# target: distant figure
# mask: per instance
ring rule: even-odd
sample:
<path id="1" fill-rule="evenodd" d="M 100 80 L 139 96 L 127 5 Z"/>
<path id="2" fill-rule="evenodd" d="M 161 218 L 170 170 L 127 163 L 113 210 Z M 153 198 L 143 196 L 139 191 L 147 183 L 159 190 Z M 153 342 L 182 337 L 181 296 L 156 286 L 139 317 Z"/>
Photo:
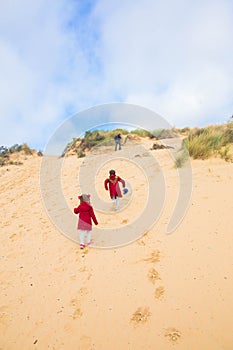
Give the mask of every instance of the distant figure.
<path id="1" fill-rule="evenodd" d="M 122 183 L 124 190 L 125 188 L 125 181 L 121 178 L 118 176 L 116 176 L 116 174 L 115 170 L 110 170 L 109 173 L 110 176 L 104 181 L 104 185 L 106 190 L 109 190 L 110 196 L 112 200 L 113 203 L 116 203 L 115 210 L 117 211 L 119 208 L 119 198 L 123 197 L 122 196 L 119 184 L 120 181 Z"/>
<path id="2" fill-rule="evenodd" d="M 80 248 L 83 249 L 85 248 L 85 243 L 84 241 L 85 237 L 85 233 L 86 235 L 87 245 L 91 245 L 91 239 L 92 221 L 92 219 L 96 226 L 97 224 L 98 226 L 98 222 L 94 213 L 94 211 L 91 205 L 90 204 L 90 195 L 84 194 L 80 195 L 82 196 L 77 196 L 80 201 L 80 205 L 76 208 L 74 208 L 74 212 L 75 214 L 79 214 L 79 217 L 77 229 L 79 230 L 80 238 Z"/>
<path id="3" fill-rule="evenodd" d="M 122 140 L 121 135 L 120 133 L 118 134 L 114 137 L 115 143 L 115 150 L 116 152 L 118 147 L 120 151 L 121 149 L 121 138 Z"/>

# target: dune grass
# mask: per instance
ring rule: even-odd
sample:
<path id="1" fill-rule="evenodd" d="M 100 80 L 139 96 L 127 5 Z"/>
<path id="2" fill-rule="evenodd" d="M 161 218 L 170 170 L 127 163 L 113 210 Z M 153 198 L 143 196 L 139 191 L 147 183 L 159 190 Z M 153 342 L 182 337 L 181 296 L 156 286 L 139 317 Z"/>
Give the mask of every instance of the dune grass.
<path id="1" fill-rule="evenodd" d="M 73 140 L 69 143 L 67 145 L 62 155 L 63 156 L 69 152 L 72 151 L 77 154 L 78 157 L 85 157 L 85 151 L 90 149 L 99 145 L 106 145 L 113 144 L 114 142 L 114 136 L 117 134 L 126 135 L 130 132 L 126 130 L 118 128 L 118 129 L 111 130 L 109 131 L 101 130 L 87 131 L 84 136 L 83 138 L 73 138 Z"/>
<path id="2" fill-rule="evenodd" d="M 113 130 L 101 130 L 87 131 L 83 138 L 75 138 L 70 142 L 67 145 L 62 154 L 62 157 L 71 151 L 77 154 L 78 157 L 85 157 L 85 151 L 87 151 L 94 147 L 99 146 L 107 146 L 114 145 L 114 136 L 120 133 L 123 137 L 129 135 L 136 135 L 143 138 L 147 137 L 153 139 L 159 139 L 177 137 L 178 135 L 175 129 L 168 130 L 164 129 L 158 129 L 153 131 L 149 131 L 145 129 L 136 129 L 130 131 L 122 128 L 118 128 Z"/>
<path id="3" fill-rule="evenodd" d="M 177 168 L 181 168 L 186 162 L 189 156 L 189 154 L 186 148 L 184 147 L 178 155 L 176 156 L 175 161 L 175 167 Z"/>
<path id="4" fill-rule="evenodd" d="M 228 124 L 212 126 L 208 126 L 204 128 L 199 128 L 191 129 L 188 135 L 185 139 L 184 142 L 190 156 L 194 159 L 207 159 L 213 156 L 219 156 L 224 159 L 228 161 L 232 160 L 232 156 L 230 152 L 233 144 L 233 123 L 228 123 Z"/>
<path id="5" fill-rule="evenodd" d="M 146 137 L 160 139 L 184 136 L 184 144 L 175 161 L 175 167 L 182 167 L 189 156 L 195 159 L 206 159 L 212 157 L 220 157 L 228 161 L 232 161 L 233 157 L 232 153 L 233 143 L 233 123 L 229 122 L 228 124 L 209 126 L 202 128 L 192 128 L 186 127 L 182 129 L 174 128 L 168 130 L 162 129 L 158 129 L 153 131 L 149 131 L 144 129 L 137 129 L 129 131 L 125 129 L 103 130 L 87 131 L 83 138 L 74 138 L 67 146 L 64 151 L 62 156 L 71 151 L 77 154 L 78 157 L 85 157 L 86 153 L 85 152 L 96 146 L 107 146 L 114 145 L 114 136 L 119 133 L 123 136 L 132 135 L 136 135 L 143 138 Z"/>
<path id="6" fill-rule="evenodd" d="M 39 156 L 43 156 L 42 151 L 37 151 L 33 149 L 32 149 L 25 143 L 20 145 L 18 144 L 14 144 L 13 146 L 9 147 L 4 146 L 0 146 L 0 166 L 11 165 L 19 165 L 24 164 L 20 161 L 16 160 L 14 160 L 14 155 L 17 154 L 27 156 L 31 155 L 36 154 Z"/>

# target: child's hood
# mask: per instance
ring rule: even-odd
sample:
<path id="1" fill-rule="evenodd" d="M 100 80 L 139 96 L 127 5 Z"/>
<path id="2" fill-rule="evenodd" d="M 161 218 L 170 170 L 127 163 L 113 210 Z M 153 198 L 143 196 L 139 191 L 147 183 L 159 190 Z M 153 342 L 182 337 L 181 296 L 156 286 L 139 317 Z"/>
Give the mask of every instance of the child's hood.
<path id="1" fill-rule="evenodd" d="M 90 204 L 87 202 L 82 202 L 79 206 L 79 208 L 80 212 L 84 212 L 88 211 L 92 208 Z"/>

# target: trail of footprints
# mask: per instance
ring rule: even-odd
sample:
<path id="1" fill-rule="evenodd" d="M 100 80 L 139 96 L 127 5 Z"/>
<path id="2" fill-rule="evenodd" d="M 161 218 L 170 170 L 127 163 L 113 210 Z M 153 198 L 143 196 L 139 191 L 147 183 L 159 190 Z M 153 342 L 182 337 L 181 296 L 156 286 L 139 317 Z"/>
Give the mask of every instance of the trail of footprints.
<path id="1" fill-rule="evenodd" d="M 73 320 L 79 319 L 83 316 L 83 312 L 80 306 L 80 299 L 88 295 L 89 291 L 86 286 L 82 286 L 78 292 L 78 297 L 74 298 L 70 301 L 70 305 L 72 309 L 70 316 Z M 138 307 L 131 317 L 130 321 L 135 327 L 141 325 L 146 324 L 149 320 L 152 314 L 148 306 L 142 306 Z M 181 336 L 181 332 L 174 327 L 170 327 L 165 329 L 164 336 L 169 341 L 174 344 L 179 340 Z M 158 271 L 152 266 L 148 271 L 147 276 L 148 280 L 154 285 L 162 280 Z M 156 263 L 160 261 L 161 256 L 160 252 L 157 250 L 152 252 L 150 256 L 142 260 L 150 263 Z M 154 294 L 154 298 L 158 300 L 162 299 L 165 293 L 165 289 L 162 285 L 158 285 L 155 289 Z M 79 269 L 79 272 L 86 273 L 86 282 L 90 279 L 92 275 L 85 265 Z"/>
<path id="2" fill-rule="evenodd" d="M 151 315 L 151 313 L 149 307 L 143 306 L 142 306 L 138 308 L 137 309 L 133 314 L 130 321 L 136 326 L 147 323 Z M 165 337 L 171 342 L 174 344 L 179 340 L 181 336 L 181 332 L 175 328 L 174 327 L 170 327 L 170 328 L 165 329 L 164 337 Z M 154 285 L 160 281 L 161 281 L 161 278 L 159 272 L 153 267 L 151 267 L 148 271 L 147 277 L 150 282 Z M 160 260 L 161 256 L 160 251 L 156 250 L 152 252 L 150 256 L 142 260 L 150 263 L 158 263 Z M 165 290 L 164 286 L 160 285 L 158 286 L 157 286 L 154 292 L 154 298 L 156 299 L 160 299 L 164 298 Z M 143 241 L 142 240 L 143 243 L 137 243 L 142 246 L 144 246 Z"/>
<path id="3" fill-rule="evenodd" d="M 81 308 L 80 309 L 81 299 L 83 298 L 89 294 L 89 290 L 88 289 L 85 285 L 85 283 L 91 279 L 92 275 L 91 271 L 86 268 L 85 264 L 81 267 L 80 267 L 78 271 L 85 274 L 85 279 L 84 284 L 79 290 L 77 294 L 78 296 L 70 300 L 70 305 L 72 309 L 72 314 L 69 316 L 74 320 L 75 320 L 83 316 L 83 312 Z M 89 252 L 86 248 L 82 255 L 83 258 L 88 252 Z M 72 280 L 73 279 L 77 276 L 71 276 Z"/>

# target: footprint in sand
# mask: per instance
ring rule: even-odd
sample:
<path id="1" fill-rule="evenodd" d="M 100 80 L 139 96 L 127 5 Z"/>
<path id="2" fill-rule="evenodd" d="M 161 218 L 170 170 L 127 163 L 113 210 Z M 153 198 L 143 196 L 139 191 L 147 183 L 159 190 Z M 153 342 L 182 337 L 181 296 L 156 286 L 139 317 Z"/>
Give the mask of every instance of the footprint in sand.
<path id="1" fill-rule="evenodd" d="M 1 328 L 6 327 L 9 325 L 10 321 L 10 316 L 6 310 L 9 308 L 6 306 L 1 306 L 0 309 L 0 324 Z"/>
<path id="2" fill-rule="evenodd" d="M 171 328 L 167 328 L 165 332 L 165 335 L 163 336 L 167 337 L 170 342 L 174 343 L 178 341 L 181 336 L 181 333 L 176 329 L 172 327 Z"/>
<path id="3" fill-rule="evenodd" d="M 160 286 L 156 288 L 155 293 L 155 297 L 156 299 L 160 299 L 164 296 L 165 290 L 163 286 Z"/>
<path id="4" fill-rule="evenodd" d="M 0 316 L 0 325 L 4 326 L 8 326 L 9 319 L 9 315 L 5 313 L 1 313 Z"/>
<path id="5" fill-rule="evenodd" d="M 90 280 L 92 276 L 93 276 L 91 272 L 93 270 L 89 271 L 85 266 L 81 268 L 77 271 L 82 272 L 87 272 L 88 273 L 87 278 L 87 280 Z"/>
<path id="6" fill-rule="evenodd" d="M 87 280 L 90 280 L 92 276 L 92 272 L 91 274 L 90 271 L 87 277 Z"/>
<path id="7" fill-rule="evenodd" d="M 71 275 L 70 278 L 70 280 L 75 280 L 77 277 L 77 275 Z"/>
<path id="8" fill-rule="evenodd" d="M 87 272 L 88 271 L 86 267 L 84 267 L 86 266 L 82 267 L 77 271 L 82 272 Z"/>
<path id="9" fill-rule="evenodd" d="M 88 254 L 89 252 L 90 251 L 88 247 L 85 247 L 81 252 L 82 256 L 84 256 Z"/>
<path id="10" fill-rule="evenodd" d="M 70 303 L 72 306 L 76 306 L 77 305 L 79 301 L 78 298 L 74 298 L 70 300 Z"/>
<path id="11" fill-rule="evenodd" d="M 139 307 L 134 313 L 131 318 L 131 322 L 136 326 L 140 324 L 145 324 L 148 320 L 151 315 L 151 314 L 148 307 Z"/>
<path id="12" fill-rule="evenodd" d="M 86 287 L 82 287 L 79 289 L 79 293 L 81 296 L 82 297 L 88 294 L 89 292 L 87 288 Z"/>
<path id="13" fill-rule="evenodd" d="M 64 330 L 67 334 L 68 333 L 72 333 L 72 328 L 70 323 L 67 323 L 66 325 L 65 323 Z"/>
<path id="14" fill-rule="evenodd" d="M 17 234 L 12 234 L 9 238 L 11 239 L 9 240 L 15 241 L 17 238 Z"/>
<path id="15" fill-rule="evenodd" d="M 71 316 L 73 318 L 71 319 L 76 319 L 81 317 L 83 314 L 83 313 L 79 307 L 78 306 L 78 302 L 79 304 L 78 298 L 73 298 L 70 302 L 71 305 L 75 308 Z"/>
<path id="16" fill-rule="evenodd" d="M 145 242 L 143 240 L 139 240 L 138 239 L 137 244 L 141 246 L 145 246 Z"/>
<path id="17" fill-rule="evenodd" d="M 80 308 L 76 308 L 71 317 L 73 318 L 71 319 L 75 319 L 74 320 L 81 317 L 83 314 L 83 313 Z"/>
<path id="18" fill-rule="evenodd" d="M 152 263 L 156 263 L 160 261 L 161 254 L 160 251 L 156 250 L 155 251 L 151 253 L 150 257 L 143 259 L 143 261 L 151 262 Z"/>
<path id="19" fill-rule="evenodd" d="M 85 349 L 92 350 L 92 342 L 90 337 L 83 335 L 80 340 L 80 345 L 82 349 Z"/>
<path id="20" fill-rule="evenodd" d="M 159 273 L 153 268 L 151 268 L 148 272 L 148 278 L 154 285 L 157 280 L 161 280 Z"/>

